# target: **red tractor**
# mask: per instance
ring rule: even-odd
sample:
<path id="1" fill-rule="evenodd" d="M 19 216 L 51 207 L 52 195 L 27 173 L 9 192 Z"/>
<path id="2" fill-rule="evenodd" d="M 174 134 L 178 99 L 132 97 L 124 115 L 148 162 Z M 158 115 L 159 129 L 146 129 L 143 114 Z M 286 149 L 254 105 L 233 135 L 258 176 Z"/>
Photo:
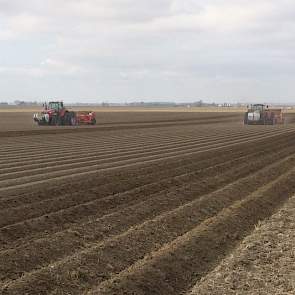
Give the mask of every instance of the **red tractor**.
<path id="1" fill-rule="evenodd" d="M 37 125 L 56 125 L 63 126 L 61 125 L 74 126 L 80 124 L 87 124 L 96 125 L 96 120 L 95 113 L 90 111 L 91 112 L 78 112 L 70 111 L 64 107 L 63 102 L 59 102 L 53 101 L 54 102 L 44 103 L 44 110 L 39 114 L 34 114 L 33 120 L 39 124 Z"/>

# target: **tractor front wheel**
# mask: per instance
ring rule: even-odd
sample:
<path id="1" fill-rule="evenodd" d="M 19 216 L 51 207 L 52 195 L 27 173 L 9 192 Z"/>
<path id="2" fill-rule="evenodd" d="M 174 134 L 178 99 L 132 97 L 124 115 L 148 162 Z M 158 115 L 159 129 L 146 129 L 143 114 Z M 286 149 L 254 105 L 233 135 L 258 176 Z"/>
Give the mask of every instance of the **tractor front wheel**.
<path id="1" fill-rule="evenodd" d="M 49 124 L 50 125 L 57 125 L 58 121 L 56 116 L 53 116 L 50 121 Z"/>
<path id="2" fill-rule="evenodd" d="M 244 125 L 248 125 L 248 113 L 246 113 L 244 117 Z"/>

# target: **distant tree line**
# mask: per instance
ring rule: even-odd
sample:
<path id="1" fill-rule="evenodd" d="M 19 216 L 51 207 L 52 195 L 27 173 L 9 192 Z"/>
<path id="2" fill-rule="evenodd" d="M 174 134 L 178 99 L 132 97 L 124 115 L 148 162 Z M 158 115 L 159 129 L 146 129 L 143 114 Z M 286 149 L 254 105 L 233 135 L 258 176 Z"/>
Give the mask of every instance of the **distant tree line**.
<path id="1" fill-rule="evenodd" d="M 29 101 L 15 100 L 14 103 L 15 105 L 20 106 L 31 106 L 40 105 L 40 103 L 36 101 Z"/>

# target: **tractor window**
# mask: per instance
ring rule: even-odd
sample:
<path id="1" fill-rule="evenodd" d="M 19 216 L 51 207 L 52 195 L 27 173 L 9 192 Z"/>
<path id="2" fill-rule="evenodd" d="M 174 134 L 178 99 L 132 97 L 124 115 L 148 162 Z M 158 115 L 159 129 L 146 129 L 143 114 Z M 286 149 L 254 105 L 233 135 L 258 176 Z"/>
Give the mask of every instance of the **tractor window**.
<path id="1" fill-rule="evenodd" d="M 50 102 L 49 105 L 49 109 L 51 109 L 58 110 L 63 108 L 63 103 L 61 102 Z"/>
<path id="2" fill-rule="evenodd" d="M 261 113 L 264 109 L 264 105 L 253 105 L 253 110 L 256 111 L 261 111 Z"/>

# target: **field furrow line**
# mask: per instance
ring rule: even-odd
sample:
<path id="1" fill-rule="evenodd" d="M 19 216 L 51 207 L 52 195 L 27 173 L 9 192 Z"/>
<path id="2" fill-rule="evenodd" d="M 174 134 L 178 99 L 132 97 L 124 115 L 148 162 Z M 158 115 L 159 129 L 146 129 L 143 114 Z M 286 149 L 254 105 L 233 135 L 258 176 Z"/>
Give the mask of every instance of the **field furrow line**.
<path id="1" fill-rule="evenodd" d="M 261 187 L 246 197 L 246 198 L 236 202 L 228 208 L 223 209 L 218 215 L 207 220 L 184 235 L 179 237 L 159 250 L 149 255 L 118 275 L 116 275 L 110 280 L 93 289 L 87 294 L 101 294 L 99 295 L 124 294 L 128 290 L 139 295 L 148 293 L 155 294 L 163 294 L 162 292 L 173 294 L 179 294 L 189 290 L 199 279 L 215 266 L 218 261 L 225 257 L 229 250 L 235 247 L 242 238 L 253 228 L 257 222 L 269 216 L 274 213 L 275 209 L 295 193 L 295 184 L 292 180 L 295 176 L 295 169 L 293 168 L 280 176 L 271 182 Z M 140 288 L 143 284 L 148 287 L 144 290 Z"/>
<path id="2" fill-rule="evenodd" d="M 21 138 L 24 140 L 20 140 L 20 138 L 16 138 L 12 141 L 7 140 L 1 143 L 10 151 L 14 151 L 16 147 L 20 149 L 19 152 L 25 150 L 24 146 L 29 148 L 44 147 L 48 146 L 46 145 L 49 140 L 52 144 L 53 149 L 57 148 L 61 145 L 65 145 L 69 147 L 71 142 L 75 144 L 79 143 L 84 142 L 88 144 L 98 144 L 119 143 L 117 142 L 127 143 L 131 140 L 136 136 L 140 139 L 148 137 L 152 137 L 156 139 L 161 139 L 165 140 L 170 138 L 177 138 L 181 136 L 188 137 L 190 133 L 196 133 L 196 128 L 190 128 L 188 133 L 183 133 L 183 128 L 178 129 L 174 128 L 173 130 L 161 129 L 149 130 L 152 132 L 141 132 L 139 131 L 131 133 L 116 132 L 101 134 L 97 134 L 100 136 L 89 136 L 89 134 L 76 136 L 77 135 L 65 136 L 66 135 L 58 136 L 50 135 L 44 136 L 41 135 L 37 138 L 35 137 L 33 142 L 31 137 Z M 213 129 L 204 128 L 203 130 L 198 130 L 197 132 L 199 136 L 204 136 L 209 130 L 213 133 L 217 131 Z M 6 149 L 2 147 L 1 151 L 5 151 Z M 238 128 L 234 128 L 231 130 L 238 130 Z"/>
<path id="3" fill-rule="evenodd" d="M 22 205 L 35 203 L 65 195 L 69 195 L 77 193 L 84 193 L 89 192 L 100 193 L 101 187 L 110 182 L 113 183 L 124 181 L 131 179 L 137 182 L 141 178 L 146 179 L 146 175 L 148 175 L 148 179 L 160 179 L 164 175 L 167 177 L 175 175 L 184 171 L 191 171 L 196 169 L 200 169 L 212 166 L 212 163 L 217 164 L 239 157 L 242 159 L 250 154 L 257 153 L 257 157 L 261 153 L 269 153 L 277 151 L 280 151 L 287 146 L 292 145 L 294 139 L 289 137 L 287 141 L 285 135 L 281 135 L 276 138 L 277 145 L 274 148 L 271 146 L 263 144 L 247 146 L 243 145 L 226 148 L 222 151 L 221 149 L 217 155 L 215 151 L 204 152 L 203 154 L 191 155 L 176 159 L 171 159 L 165 160 L 151 164 L 146 164 L 139 167 L 129 167 L 126 169 L 120 170 L 114 173 L 114 171 L 106 172 L 102 175 L 95 175 L 91 178 L 80 179 L 77 186 L 74 182 L 70 187 L 66 184 L 52 187 L 47 187 L 31 192 L 17 194 L 17 191 L 13 195 L 0 199 L 0 205 L 3 208 L 16 207 Z M 94 176 L 95 178 L 95 182 L 93 182 Z"/>
<path id="4" fill-rule="evenodd" d="M 26 157 L 20 158 L 18 160 L 14 159 L 8 159 L 4 163 L 0 164 L 0 175 L 5 172 L 10 170 L 20 168 L 19 166 L 22 165 L 22 167 L 32 167 L 32 168 L 41 164 L 46 165 L 52 163 L 57 163 L 57 161 L 70 159 L 69 160 L 76 159 L 77 156 L 80 156 L 85 154 L 85 158 L 90 157 L 88 156 L 105 157 L 111 155 L 111 156 L 124 153 L 141 150 L 152 149 L 156 150 L 162 148 L 173 146 L 185 146 L 189 144 L 196 144 L 207 143 L 216 141 L 220 139 L 232 138 L 239 135 L 246 135 L 240 132 L 236 133 L 231 132 L 229 135 L 221 135 L 213 136 L 209 138 L 202 139 L 196 138 L 191 138 L 187 140 L 182 139 L 178 141 L 170 140 L 165 143 L 156 143 L 152 140 L 153 144 L 149 144 L 149 142 L 143 142 L 139 144 L 137 141 L 126 147 L 124 146 L 114 147 L 105 149 L 100 149 L 97 147 L 87 148 L 87 153 L 83 153 L 85 150 L 85 148 L 74 152 L 67 151 L 62 153 L 56 154 L 53 152 L 49 152 L 53 159 L 48 159 L 48 152 L 40 157 L 38 154 L 34 154 L 34 159 L 30 156 L 27 160 Z"/>
<path id="5" fill-rule="evenodd" d="M 100 218 L 102 214 L 110 214 L 109 210 L 117 210 L 125 207 L 132 203 L 147 197 L 144 193 L 138 194 L 137 190 L 141 188 L 139 187 L 134 187 L 131 183 L 130 191 L 127 191 L 113 195 L 106 196 L 102 198 L 97 197 L 95 200 L 76 205 L 69 208 L 47 214 L 38 218 L 26 219 L 25 221 L 3 227 L 0 231 L 1 232 L 0 237 L 2 247 L 6 245 L 11 246 L 15 238 L 30 238 L 30 234 L 43 233 L 51 233 L 57 230 L 66 228 L 73 223 L 77 223 L 83 219 L 89 220 L 89 218 Z M 208 169 L 208 174 L 202 175 L 201 171 L 195 173 L 200 176 L 196 179 L 194 174 L 185 173 L 169 180 L 172 187 L 176 186 L 180 190 L 179 186 L 185 187 L 185 181 L 189 183 L 190 180 L 196 183 L 197 191 L 201 188 L 206 191 L 216 187 L 220 184 L 245 175 L 251 171 L 262 166 L 251 166 L 247 163 L 241 166 L 235 167 L 229 166 L 225 171 L 223 177 L 216 176 L 218 172 L 214 170 L 214 167 Z M 157 186 L 157 189 L 162 190 L 162 183 L 157 181 L 156 185 L 142 186 L 147 192 L 149 187 L 152 191 L 154 186 Z M 196 191 L 194 191 L 193 197 L 196 197 Z M 190 183 L 190 188 L 192 187 L 192 183 Z M 133 194 L 135 188 L 136 194 Z M 212 183 L 209 179 L 214 180 Z M 270 159 L 274 159 L 271 155 Z M 264 163 L 268 163 L 266 159 Z M 124 187 L 126 191 L 128 188 Z M 90 217 L 94 215 L 96 217 Z"/>
<path id="6" fill-rule="evenodd" d="M 212 149 L 218 149 L 223 146 L 223 147 L 237 144 L 243 142 L 254 142 L 255 140 L 259 140 L 275 136 L 281 134 L 280 132 L 275 134 L 260 136 L 252 136 L 251 139 L 246 138 L 240 139 L 231 140 L 230 143 L 224 143 L 213 144 L 210 146 L 204 147 L 201 149 L 189 148 L 189 147 L 185 150 L 180 150 L 173 152 L 167 152 L 160 155 L 159 154 L 148 156 L 140 156 L 136 158 L 128 159 L 126 160 L 99 165 L 91 165 L 92 170 L 90 171 L 90 167 L 77 168 L 64 170 L 60 170 L 56 172 L 50 173 L 34 176 L 23 177 L 13 180 L 8 180 L 0 181 L 0 192 L 22 187 L 34 184 L 41 184 L 45 182 L 49 182 L 51 180 L 68 178 L 72 178 L 75 176 L 79 176 L 84 174 L 88 174 L 88 175 L 96 173 L 98 170 L 102 171 L 106 169 L 112 170 L 121 168 L 132 165 L 138 165 L 142 163 L 158 161 L 166 158 L 172 157 L 176 157 L 182 155 L 186 155 Z M 286 133 L 291 131 L 283 131 L 282 133 Z"/>
<path id="7" fill-rule="evenodd" d="M 71 133 L 78 134 L 86 132 L 90 134 L 94 132 L 99 132 L 128 130 L 130 131 L 136 129 L 148 129 L 152 128 L 173 127 L 179 126 L 198 125 L 202 125 L 224 123 L 229 123 L 233 121 L 233 118 L 223 118 L 220 122 L 220 118 L 216 118 L 216 119 L 200 121 L 191 122 L 182 122 L 172 121 L 169 123 L 158 123 L 156 124 L 152 122 L 147 124 L 130 124 L 114 125 L 94 127 L 85 128 L 61 128 L 57 129 L 57 128 L 48 129 L 30 130 L 16 131 L 10 130 L 12 131 L 4 131 L 0 132 L 0 138 L 5 138 L 25 136 L 37 136 L 43 134 L 43 135 L 50 134 L 67 134 Z"/>
<path id="8" fill-rule="evenodd" d="M 108 147 L 117 146 L 121 144 L 129 146 L 129 143 L 135 139 L 139 142 L 143 142 L 146 140 L 152 142 L 156 140 L 165 142 L 174 139 L 180 139 L 182 138 L 187 139 L 192 138 L 187 135 L 183 135 L 169 134 L 163 132 L 158 134 L 152 132 L 149 137 L 147 134 L 140 134 L 125 136 L 121 135 L 113 136 L 109 136 L 105 138 L 95 137 L 90 140 L 89 138 L 81 138 L 79 137 L 75 140 L 71 138 L 55 138 L 55 141 L 51 138 L 45 137 L 41 137 L 42 142 L 37 141 L 33 143 L 32 142 L 29 137 L 26 142 L 19 143 L 15 143 L 10 147 L 3 144 L 3 151 L 1 151 L 1 155 L 6 156 L 4 157 L 14 156 L 15 152 L 30 156 L 34 153 L 35 154 L 41 153 L 42 149 L 46 149 L 50 148 L 52 151 L 57 152 L 61 150 L 61 147 L 73 149 L 73 147 L 81 148 L 82 143 L 87 146 L 92 145 L 103 148 Z"/>
<path id="9" fill-rule="evenodd" d="M 75 145 L 71 143 L 69 146 L 65 145 L 59 145 L 54 150 L 48 140 L 45 149 L 40 150 L 40 147 L 36 146 L 35 149 L 28 147 L 24 148 L 27 152 L 17 150 L 13 150 L 10 155 L 2 153 L 3 159 L 0 163 L 1 165 L 5 164 L 9 160 L 13 162 L 22 161 L 26 159 L 29 160 L 33 160 L 32 156 L 40 158 L 48 158 L 48 150 L 51 154 L 56 156 L 71 155 L 73 152 L 77 154 L 81 152 L 85 151 L 85 146 L 87 146 L 87 150 L 90 151 L 94 150 L 96 151 L 101 149 L 111 151 L 116 151 L 117 148 L 130 148 L 140 144 L 145 145 L 150 144 L 155 145 L 155 141 L 156 142 L 163 145 L 174 141 L 177 142 L 196 140 L 204 141 L 209 140 L 212 138 L 229 135 L 242 134 L 258 134 L 254 131 L 244 132 L 239 131 L 233 132 L 232 130 L 227 132 L 222 131 L 215 134 L 210 133 L 210 135 L 205 136 L 201 136 L 198 134 L 193 134 L 189 136 L 185 136 L 183 135 L 176 137 L 171 136 L 164 140 L 161 136 L 158 139 L 154 137 L 151 138 L 146 135 L 141 139 L 139 140 L 136 135 L 129 139 L 128 142 L 120 141 L 116 142 L 111 142 L 104 144 L 99 141 L 96 143 L 89 146 L 89 143 L 86 143 L 81 140 Z M 262 132 L 262 134 L 276 132 L 276 130 L 271 130 L 266 132 Z"/>
<path id="10" fill-rule="evenodd" d="M 156 217 L 130 229 L 122 234 L 116 236 L 97 244 L 93 245 L 85 250 L 79 251 L 73 255 L 39 270 L 24 274 L 21 278 L 5 284 L 2 288 L 4 294 L 15 294 L 21 290 L 27 292 L 33 291 L 38 293 L 59 291 L 60 292 L 69 292 L 72 294 L 79 294 L 108 279 L 132 265 L 145 256 L 154 251 L 159 251 L 165 244 L 170 243 L 178 237 L 190 232 L 199 224 L 216 215 L 223 209 L 246 197 L 258 187 L 265 185 L 274 180 L 281 174 L 294 168 L 294 157 L 290 156 L 263 169 L 255 173 L 238 180 L 212 193 Z M 83 266 L 87 266 L 86 270 Z"/>
<path id="11" fill-rule="evenodd" d="M 53 166 L 47 161 L 41 161 L 41 164 L 36 165 L 32 164 L 25 165 L 21 162 L 9 164 L 10 168 L 0 168 L 0 181 L 5 180 L 19 178 L 30 174 L 30 176 L 38 174 L 42 174 L 56 171 L 66 167 L 69 168 L 75 168 L 83 166 L 91 167 L 92 165 L 105 163 L 119 159 L 123 159 L 124 157 L 129 158 L 130 155 L 134 157 L 141 154 L 148 155 L 156 152 L 160 154 L 163 150 L 166 152 L 188 147 L 192 148 L 200 146 L 208 146 L 209 144 L 221 142 L 227 139 L 233 139 L 238 135 L 232 135 L 227 137 L 222 136 L 203 141 L 190 141 L 177 143 L 173 142 L 164 145 L 148 146 L 148 145 L 141 147 L 129 148 L 127 151 L 121 150 L 114 152 L 99 151 L 91 156 L 85 157 L 80 153 L 77 158 L 77 154 L 74 158 L 72 155 L 70 160 L 63 160 L 67 157 L 63 156 L 60 158 L 54 158 Z M 37 168 L 33 167 L 37 166 Z"/>
<path id="12" fill-rule="evenodd" d="M 139 204 L 132 205 L 129 207 L 121 209 L 116 213 L 111 213 L 111 216 L 124 216 L 122 212 L 128 212 L 134 205 L 140 213 L 141 221 L 143 217 L 142 210 L 148 210 L 152 209 L 149 214 L 157 214 L 157 210 L 152 205 L 151 209 L 146 205 L 159 204 L 165 205 L 163 207 L 157 209 L 160 210 L 168 210 L 168 208 L 172 209 L 179 204 L 183 204 L 197 198 L 197 196 L 205 192 L 211 191 L 237 177 L 241 177 L 250 173 L 247 160 L 245 157 L 244 161 L 246 164 L 235 166 L 228 170 L 225 165 L 223 168 L 226 171 L 221 179 L 217 174 L 222 171 L 220 169 L 218 173 L 215 166 L 209 168 L 211 171 L 211 177 L 206 172 L 206 176 L 203 180 L 202 177 L 198 178 L 198 182 L 190 183 L 188 187 L 181 179 L 181 187 L 176 184 L 176 191 L 174 190 L 168 194 L 161 191 L 161 193 L 149 192 L 154 194 L 145 201 L 146 197 L 139 200 Z M 47 257 L 53 257 L 57 258 L 57 252 L 61 254 L 64 250 L 68 249 L 67 242 L 62 240 L 63 234 L 59 233 L 54 233 L 55 238 L 54 243 L 46 239 L 30 242 L 29 247 L 31 251 L 30 253 L 27 246 L 25 251 L 20 257 L 20 261 L 17 265 L 22 265 L 28 267 L 32 264 L 28 260 L 34 252 L 35 261 L 36 263 L 37 259 L 38 250 L 41 246 L 41 254 L 39 258 L 43 261 L 46 256 L 44 251 L 52 250 L 49 251 L 54 251 L 56 243 L 58 241 L 60 250 L 51 255 L 48 254 Z M 98 233 L 96 228 L 100 228 L 99 224 L 101 223 L 104 218 L 100 218 L 90 222 L 88 222 L 81 227 L 81 225 L 75 226 L 64 232 L 64 233 L 68 233 L 65 237 L 74 232 L 77 234 L 76 242 L 82 247 L 83 241 L 91 242 L 91 236 L 96 239 Z M 0 254 L 0 256 L 6 261 L 3 272 L 4 276 L 8 276 L 9 271 L 8 266 L 12 267 L 16 267 L 15 262 L 19 260 L 14 256 L 9 265 L 8 261 L 8 257 L 12 255 L 16 255 L 22 251 L 22 247 L 17 249 L 5 251 Z M 15 270 L 10 270 L 13 276 L 16 274 Z M 111 224 L 114 223 L 113 228 L 117 222 L 115 218 Z M 21 230 L 14 230 L 17 236 Z M 144 204 L 144 208 L 140 210 L 140 204 Z M 122 226 L 123 224 L 119 217 L 120 222 L 118 226 Z M 42 246 L 42 241 L 46 243 L 47 246 Z M 251 167 L 252 170 L 258 169 L 258 167 Z M 132 212 L 132 216 L 136 216 L 136 212 Z M 108 230 L 106 234 L 114 234 Z M 171 190 L 168 185 L 168 191 L 172 191 Z M 179 177 L 177 177 L 177 182 L 179 182 Z M 234 160 L 238 163 L 238 159 Z M 234 165 L 226 165 L 230 167 Z M 203 182 L 205 178 L 207 182 Z M 105 218 L 109 218 L 107 214 Z M 139 194 L 138 187 L 137 189 L 136 189 Z M 180 194 L 182 197 L 178 198 Z M 24 241 L 22 243 L 24 246 Z"/>
<path id="13" fill-rule="evenodd" d="M 136 133 L 131 135 L 117 134 L 116 136 L 108 134 L 108 136 L 100 137 L 101 136 L 89 138 L 90 137 L 80 138 L 68 138 L 53 136 L 55 137 L 46 137 L 42 136 L 39 140 L 32 143 L 32 138 L 27 138 L 26 142 L 13 143 L 9 150 L 8 149 L 7 144 L 3 144 L 4 149 L 1 153 L 1 155 L 9 156 L 9 154 L 13 155 L 15 151 L 23 154 L 27 152 L 32 155 L 32 151 L 39 153 L 40 147 L 49 148 L 53 151 L 60 150 L 60 146 L 71 148 L 85 142 L 88 145 L 92 144 L 97 146 L 106 145 L 129 144 L 129 142 L 135 139 L 152 139 L 161 141 L 170 140 L 174 138 L 182 139 L 183 138 L 201 137 L 206 138 L 207 133 L 214 135 L 220 133 L 228 134 L 231 132 L 242 132 L 246 133 L 255 132 L 274 132 L 283 128 L 276 127 L 270 128 L 256 129 L 244 128 L 242 131 L 241 128 L 234 128 L 231 126 L 221 128 L 209 129 L 205 126 L 203 131 L 196 128 L 186 130 L 187 132 L 183 133 L 184 129 L 174 130 L 176 129 L 168 130 L 154 130 L 150 133 Z M 288 126 L 288 128 L 292 128 L 294 126 Z M 48 142 L 51 145 L 48 147 Z M 218 129 L 221 129 L 217 133 Z"/>
<path id="14" fill-rule="evenodd" d="M 204 166 L 200 163 L 191 166 L 189 171 L 188 166 L 183 166 L 170 172 L 170 176 L 167 171 L 163 171 L 158 175 L 152 175 L 147 177 L 146 173 L 133 179 L 133 183 L 136 183 L 137 188 L 150 188 L 156 192 L 160 188 L 176 187 L 183 186 L 187 183 L 198 180 L 203 181 L 209 177 L 214 177 L 218 174 L 223 173 L 224 175 L 219 179 L 223 181 L 226 174 L 231 174 L 234 169 L 239 176 L 241 174 L 240 170 L 243 169 L 244 174 L 247 170 L 248 162 L 260 155 L 262 156 L 262 152 L 260 151 L 234 158 L 233 154 L 229 155 L 230 159 L 226 161 L 225 159 L 217 161 L 211 160 L 214 165 Z M 121 179 L 117 183 L 103 184 L 95 189 L 100 193 L 94 192 L 88 192 L 83 191 L 83 199 L 81 196 L 82 192 L 79 192 L 63 195 L 52 200 L 51 199 L 35 203 L 30 203 L 29 205 L 16 207 L 4 210 L 0 210 L 0 228 L 23 220 L 27 220 L 63 210 L 83 204 L 87 204 L 95 200 L 106 198 L 118 198 L 118 193 L 127 193 L 123 190 L 133 190 L 133 188 L 128 187 L 129 183 Z M 279 156 L 286 154 L 286 151 L 280 151 Z M 206 183 L 207 189 L 210 189 L 210 185 Z M 246 160 L 246 165 L 244 164 Z"/>

